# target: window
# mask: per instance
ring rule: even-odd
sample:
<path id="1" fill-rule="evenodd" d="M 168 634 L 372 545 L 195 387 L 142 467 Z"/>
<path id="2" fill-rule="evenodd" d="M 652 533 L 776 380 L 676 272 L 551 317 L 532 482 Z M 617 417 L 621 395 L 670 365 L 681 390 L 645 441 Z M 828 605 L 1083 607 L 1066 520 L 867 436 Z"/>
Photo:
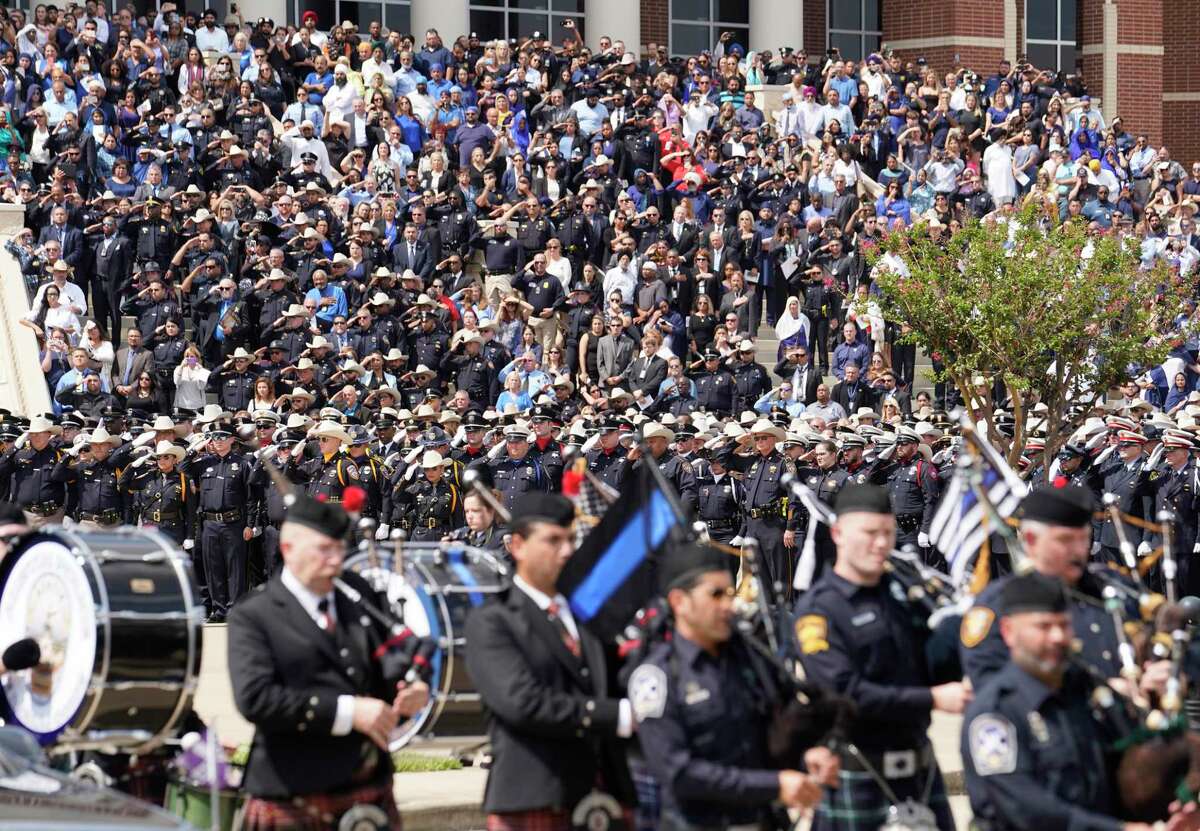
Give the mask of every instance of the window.
<path id="1" fill-rule="evenodd" d="M 562 23 L 569 18 L 574 20 L 579 38 L 583 37 L 584 9 L 584 0 L 470 0 L 469 9 L 471 30 L 477 33 L 481 41 L 527 38 L 537 31 L 557 44 L 563 41 Z"/>
<path id="2" fill-rule="evenodd" d="M 310 9 L 318 14 L 318 29 L 327 32 L 333 27 L 347 20 L 356 23 L 360 39 L 365 35 L 371 22 L 379 20 L 387 30 L 395 30 L 403 33 L 410 31 L 411 11 L 410 0 L 296 0 L 288 6 L 293 11 L 292 23 L 298 25 L 302 15 Z"/>
<path id="3" fill-rule="evenodd" d="M 879 51 L 882 37 L 882 27 L 880 9 L 880 0 L 828 0 L 827 19 L 828 48 L 838 48 L 842 59 L 860 61 L 868 55 Z"/>
<path id="4" fill-rule="evenodd" d="M 670 0 L 669 48 L 672 55 L 685 57 L 697 54 L 702 50 L 713 50 L 723 32 L 731 32 L 733 36 L 728 45 L 736 43 L 747 49 L 749 41 L 749 0 Z"/>
<path id="5" fill-rule="evenodd" d="M 1076 0 L 1027 0 L 1025 10 L 1026 38 L 1026 54 L 1028 61 L 1038 68 L 1056 70 L 1064 73 L 1075 72 L 1076 32 Z"/>

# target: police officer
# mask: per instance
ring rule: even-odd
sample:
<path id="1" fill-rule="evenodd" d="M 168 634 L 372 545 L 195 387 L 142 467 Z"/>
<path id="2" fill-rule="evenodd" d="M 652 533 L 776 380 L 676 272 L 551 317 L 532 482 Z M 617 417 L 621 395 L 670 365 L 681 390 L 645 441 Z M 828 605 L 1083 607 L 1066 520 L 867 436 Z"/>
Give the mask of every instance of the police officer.
<path id="1" fill-rule="evenodd" d="M 1071 617 L 1074 609 L 1060 580 L 1035 572 L 1008 579 L 996 599 L 1003 615 L 998 627 L 1011 658 L 981 687 L 965 714 L 961 745 L 966 785 L 976 823 L 990 831 L 1011 831 L 1034 828 L 1088 828 L 1121 831 L 1149 831 L 1149 824 L 1125 823 L 1115 818 L 1114 782 L 1110 781 L 1106 750 L 1117 736 L 1110 735 L 1096 715 L 1090 702 L 1094 687 L 1087 674 L 1069 666 L 1072 635 L 1079 632 Z"/>
<path id="2" fill-rule="evenodd" d="M 454 529 L 444 538 L 453 541 L 460 541 L 468 545 L 494 552 L 507 554 L 505 538 L 509 529 L 498 523 L 496 515 L 489 504 L 477 493 L 469 490 L 462 499 L 464 518 L 464 525 Z"/>
<path id="3" fill-rule="evenodd" d="M 708 545 L 694 544 L 671 549 L 660 567 L 659 580 L 674 622 L 672 638 L 659 641 L 630 676 L 628 690 L 645 759 L 656 780 L 662 784 L 662 816 L 657 827 L 666 831 L 707 831 L 711 829 L 759 828 L 768 807 L 777 800 L 790 808 L 809 808 L 820 798 L 821 784 L 836 785 L 838 761 L 827 748 L 811 748 L 804 753 L 808 772 L 770 769 L 765 744 L 773 704 L 783 695 L 763 661 L 733 627 L 733 585 L 725 554 Z"/>
<path id="4" fill-rule="evenodd" d="M 73 517 L 82 527 L 95 530 L 117 527 L 125 522 L 125 492 L 120 486 L 119 477 L 134 448 L 132 443 L 122 446 L 121 436 L 113 436 L 102 426 L 97 426 L 92 432 L 77 439 L 73 447 L 65 451 L 51 473 L 51 478 L 56 481 L 77 486 L 78 500 Z M 154 434 L 145 434 L 152 439 Z"/>
<path id="5" fill-rule="evenodd" d="M 621 423 L 618 417 L 609 415 L 599 424 L 597 445 L 586 453 L 588 468 L 604 483 L 619 490 L 631 466 L 628 457 L 628 453 L 621 443 Z"/>
<path id="6" fill-rule="evenodd" d="M 451 211 L 439 219 L 438 226 L 443 256 L 456 255 L 460 257 L 467 257 L 471 240 L 477 230 L 474 218 L 465 210 L 461 192 L 456 189 L 449 193 Z"/>
<path id="7" fill-rule="evenodd" d="M 842 489 L 835 504 L 837 519 L 831 532 L 837 548 L 836 563 L 796 603 L 795 636 L 805 675 L 812 682 L 853 697 L 859 711 L 848 736 L 852 749 L 843 754 L 840 787 L 826 794 L 815 814 L 813 831 L 848 828 L 877 828 L 885 822 L 892 799 L 915 801 L 915 809 L 927 811 L 926 822 L 946 831 L 955 827 L 938 767 L 927 736 L 932 710 L 961 714 L 971 694 L 961 681 L 930 687 L 924 659 L 924 629 L 915 619 L 903 589 L 886 571 L 887 559 L 895 544 L 896 528 L 888 491 L 874 485 L 849 485 Z"/>
<path id="8" fill-rule="evenodd" d="M 1144 454 L 1145 437 L 1132 429 L 1119 429 L 1116 433 L 1115 453 L 1111 447 L 1098 458 L 1092 469 L 1092 480 L 1104 494 L 1112 494 L 1118 497 L 1117 507 L 1122 513 L 1145 520 L 1149 502 L 1147 484 L 1150 471 L 1146 469 Z M 1123 563 L 1119 537 L 1111 517 L 1106 516 L 1103 521 L 1098 542 L 1098 553 L 1108 562 Z M 1124 528 L 1127 541 L 1136 548 L 1142 543 L 1143 530 L 1126 522 Z"/>
<path id="9" fill-rule="evenodd" d="M 162 204 L 156 199 L 150 198 L 144 204 L 141 217 L 137 217 L 135 211 L 126 222 L 125 229 L 133 239 L 136 263 L 170 260 L 176 252 L 176 236 L 170 224 L 161 217 Z"/>
<path id="10" fill-rule="evenodd" d="M 1026 497 L 1022 505 L 1019 532 L 1023 548 L 1035 572 L 1061 580 L 1068 589 L 1075 635 L 1080 641 L 1080 659 L 1107 678 L 1117 678 L 1121 673 L 1119 639 L 1111 614 L 1105 609 L 1104 588 L 1111 584 L 1128 587 L 1127 580 L 1103 563 L 1088 564 L 1093 506 L 1091 494 L 1080 486 L 1067 486 L 1062 488 L 1038 488 Z M 1007 582 L 1015 578 L 1010 575 L 994 580 L 980 593 L 971 609 L 964 615 L 960 629 L 960 656 L 964 671 L 977 690 L 1005 666 L 1009 654 L 996 622 L 999 599 Z M 1121 611 L 1136 614 L 1136 607 Z"/>
<path id="11" fill-rule="evenodd" d="M 737 351 L 737 359 L 733 364 L 731 372 L 735 386 L 734 405 L 736 413 L 752 409 L 758 399 L 771 390 L 770 379 L 764 367 L 755 361 L 755 346 L 752 340 L 746 338 L 740 344 Z"/>
<path id="12" fill-rule="evenodd" d="M 191 481 L 177 466 L 185 457 L 185 449 L 169 441 L 160 441 L 154 446 L 153 455 L 147 454 L 132 463 L 121 472 L 120 483 L 122 488 L 136 495 L 133 512 L 139 526 L 156 528 L 188 551 L 194 550 L 196 511 L 196 489 Z M 154 466 L 148 465 L 152 458 Z"/>
<path id="13" fill-rule="evenodd" d="M 306 483 L 305 490 L 310 497 L 333 503 L 341 502 L 346 488 L 352 485 L 358 485 L 359 476 L 358 466 L 342 449 L 353 440 L 340 424 L 332 421 L 323 421 L 311 431 L 311 436 L 317 440 L 319 455 L 304 461 L 305 446 L 302 442 L 292 450 L 286 473 L 293 482 Z"/>
<path id="14" fill-rule="evenodd" d="M 919 455 L 920 436 L 912 429 L 902 426 L 897 428 L 893 456 L 890 466 L 880 473 L 885 476 L 886 487 L 891 498 L 897 529 L 897 545 L 902 548 L 911 545 L 923 550 L 929 547 L 929 530 L 936 507 L 939 490 L 934 466 Z"/>
<path id="15" fill-rule="evenodd" d="M 254 387 L 259 375 L 259 369 L 252 364 L 255 356 L 239 346 L 228 359 L 210 374 L 206 385 L 208 392 L 216 393 L 221 407 L 232 412 L 247 408 L 254 399 Z"/>
<path id="16" fill-rule="evenodd" d="M 350 460 L 357 466 L 358 484 L 366 493 L 366 501 L 359 514 L 364 517 L 375 519 L 381 515 L 383 489 L 390 478 L 391 472 L 385 463 L 370 449 L 371 437 L 367 428 L 362 425 L 351 425 L 347 429 L 350 441 L 346 448 L 346 453 Z"/>
<path id="17" fill-rule="evenodd" d="M 36 529 L 48 524 L 58 524 L 63 517 L 66 498 L 66 489 L 63 483 L 52 478 L 53 470 L 64 454 L 51 440 L 62 433 L 62 428 L 43 416 L 36 416 L 31 419 L 26 431 L 0 459 L 0 477 L 10 480 L 8 500 L 20 506 L 30 527 Z"/>
<path id="18" fill-rule="evenodd" d="M 488 448 L 483 444 L 486 433 L 490 426 L 479 409 L 472 409 L 466 413 L 461 426 L 465 437 L 465 444 L 454 449 L 451 453 L 451 458 L 465 466 L 469 466 L 485 458 Z"/>
<path id="19" fill-rule="evenodd" d="M 1200 513 L 1200 496 L 1197 492 L 1197 467 L 1190 457 L 1190 452 L 1195 446 L 1187 432 L 1167 430 L 1162 438 L 1164 464 L 1150 475 L 1149 486 L 1154 495 L 1154 516 L 1156 520 L 1165 511 L 1171 515 L 1171 545 L 1178 568 L 1176 582 L 1180 595 L 1194 594 L 1194 587 L 1200 584 L 1200 575 L 1191 563 L 1198 548 Z M 1163 535 L 1154 534 L 1146 543 L 1149 548 L 1163 546 Z"/>
<path id="20" fill-rule="evenodd" d="M 184 472 L 197 482 L 201 554 L 210 597 L 209 622 L 224 622 L 230 608 L 247 590 L 247 544 L 253 535 L 249 514 L 252 492 L 249 482 L 252 465 L 250 459 L 233 450 L 232 425 L 225 421 L 215 421 L 201 438 L 206 439 L 198 455 L 185 463 Z"/>
<path id="21" fill-rule="evenodd" d="M 727 418 L 733 411 L 736 385 L 733 377 L 720 361 L 721 356 L 715 349 L 709 348 L 704 353 L 704 370 L 694 377 L 696 388 L 696 405 L 698 409 Z"/>
<path id="22" fill-rule="evenodd" d="M 649 452 L 649 458 L 641 459 L 641 463 L 653 463 L 658 467 L 665 480 L 673 486 L 681 504 L 690 516 L 695 514 L 697 503 L 697 485 L 692 465 L 675 454 L 668 452 L 669 446 L 675 439 L 674 431 L 656 422 L 647 422 L 643 427 L 643 438 L 645 447 Z M 635 460 L 641 458 L 641 448 L 635 447 L 630 454 Z"/>
<path id="23" fill-rule="evenodd" d="M 742 472 L 745 491 L 744 513 L 740 536 L 757 539 L 767 573 L 768 585 L 779 585 L 785 596 L 791 592 L 793 559 L 788 549 L 795 550 L 795 537 L 800 517 L 788 504 L 787 490 L 782 481 L 786 474 L 796 475 L 795 464 L 777 449 L 777 444 L 786 438 L 786 432 L 766 419 L 759 419 L 739 442 L 743 444 L 753 443 L 754 453 L 749 456 L 731 456 L 732 467 Z"/>
<path id="24" fill-rule="evenodd" d="M 458 490 L 445 475 L 445 467 L 452 462 L 435 450 L 423 451 L 420 464 L 423 475 L 413 484 L 408 486 L 401 498 L 393 500 L 393 522 L 400 520 L 395 511 L 412 514 L 414 525 L 411 537 L 415 541 L 437 541 L 449 533 L 451 529 L 462 524 L 462 507 Z"/>
<path id="25" fill-rule="evenodd" d="M 523 423 L 519 422 L 504 428 L 505 451 L 501 456 L 486 463 L 496 487 L 506 508 L 511 511 L 518 498 L 521 494 L 537 491 L 548 492 L 550 488 L 550 480 L 539 460 L 530 456 L 530 435 L 528 427 Z"/>
<path id="26" fill-rule="evenodd" d="M 812 453 L 813 466 L 798 474 L 822 503 L 832 508 L 842 489 L 849 483 L 854 483 L 851 474 L 844 468 L 838 466 L 838 446 L 831 440 L 824 439 L 816 443 Z M 836 548 L 827 525 L 810 517 L 807 522 L 818 522 L 813 535 L 817 561 L 813 577 L 818 578 L 828 568 L 832 567 L 836 558 Z M 842 445 L 854 439 L 861 447 L 866 442 L 857 434 L 845 434 Z"/>
<path id="27" fill-rule="evenodd" d="M 565 464 L 562 455 L 562 445 L 555 437 L 557 423 L 560 417 L 552 405 L 540 404 L 533 407 L 530 412 L 530 422 L 533 435 L 529 455 L 539 461 L 550 480 L 550 491 L 555 492 L 561 490 L 562 477 Z"/>
<path id="28" fill-rule="evenodd" d="M 453 379 L 457 390 L 466 390 L 472 402 L 484 403 L 494 399 L 497 393 L 496 368 L 482 354 L 483 339 L 480 335 L 472 332 L 467 334 L 449 351 L 441 357 L 441 369 L 444 375 Z"/>
<path id="29" fill-rule="evenodd" d="M 722 448 L 714 451 L 708 465 L 703 467 L 704 472 L 696 474 L 697 506 L 697 517 L 707 528 L 710 539 L 728 545 L 739 531 L 741 506 L 744 502 L 744 487 L 741 481 L 729 473 L 728 466 L 732 452 L 731 448 Z M 735 577 L 739 564 L 738 558 L 729 557 L 727 565 Z"/>

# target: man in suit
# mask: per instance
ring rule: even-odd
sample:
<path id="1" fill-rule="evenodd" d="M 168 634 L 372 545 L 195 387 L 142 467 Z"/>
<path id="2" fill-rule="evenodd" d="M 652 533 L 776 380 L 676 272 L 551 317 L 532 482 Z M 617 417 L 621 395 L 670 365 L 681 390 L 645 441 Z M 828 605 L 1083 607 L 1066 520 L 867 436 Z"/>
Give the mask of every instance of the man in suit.
<path id="1" fill-rule="evenodd" d="M 605 386 L 613 386 L 619 383 L 621 374 L 633 359 L 635 351 L 635 342 L 625 332 L 624 322 L 618 317 L 612 317 L 606 322 L 607 333 L 599 339 L 597 349 L 597 363 L 600 385 Z"/>
<path id="2" fill-rule="evenodd" d="M 403 232 L 403 238 L 397 242 L 392 251 L 394 270 L 400 273 L 410 269 L 422 279 L 423 283 L 427 285 L 433 272 L 435 262 L 429 244 L 418 238 L 419 230 L 415 224 L 410 223 L 405 225 Z"/>
<path id="3" fill-rule="evenodd" d="M 39 244 L 43 244 L 48 241 L 53 240 L 61 243 L 61 258 L 67 262 L 72 268 L 79 266 L 83 252 L 83 240 L 81 232 L 77 229 L 67 224 L 68 215 L 65 207 L 56 205 L 51 212 L 51 223 L 42 228 L 39 237 Z"/>
<path id="4" fill-rule="evenodd" d="M 855 414 L 860 407 L 873 407 L 875 402 L 875 395 L 869 384 L 860 378 L 860 370 L 857 364 L 846 364 L 844 379 L 834 386 L 830 399 L 841 405 L 847 414 Z"/>
<path id="5" fill-rule="evenodd" d="M 468 670 L 490 714 L 489 732 L 494 758 L 483 798 L 489 829 L 568 831 L 572 812 L 595 788 L 611 795 L 622 806 L 632 806 L 636 800 L 619 737 L 631 736 L 634 716 L 629 701 L 612 695 L 601 641 L 576 623 L 565 599 L 555 590 L 559 573 L 572 552 L 570 525 L 574 515 L 570 501 L 558 494 L 529 493 L 520 498 L 513 512 L 511 551 L 517 570 L 510 588 L 470 614 L 466 628 Z M 626 821 L 631 811 L 624 807 Z"/>
<path id="6" fill-rule="evenodd" d="M 661 336 L 655 330 L 649 330 L 643 336 L 641 342 L 641 350 L 635 358 L 628 363 L 621 375 L 622 385 L 637 397 L 653 398 L 657 395 L 659 387 L 666 378 L 667 370 L 667 362 L 656 354 L 662 345 Z"/>
<path id="7" fill-rule="evenodd" d="M 133 261 L 133 249 L 131 241 L 118 231 L 116 219 L 112 216 L 105 216 L 102 220 L 102 235 L 96 244 L 94 253 L 95 271 L 92 277 L 92 299 L 96 320 L 102 327 L 111 322 L 107 328 L 111 338 L 115 340 L 120 338 L 121 320 L 120 306 L 122 290 L 131 277 Z"/>
<path id="8" fill-rule="evenodd" d="M 366 614 L 360 603 L 333 589 L 335 577 L 368 596 L 370 587 L 354 573 L 341 573 L 350 519 L 340 506 L 300 496 L 288 510 L 279 534 L 283 569 L 234 608 L 229 616 L 229 665 L 236 706 L 256 730 L 243 784 L 248 795 L 243 829 L 335 827 L 340 816 L 357 805 L 373 806 L 394 828 L 401 820 L 392 795 L 393 768 L 388 750 L 389 735 L 398 722 L 419 712 L 428 701 L 428 687 L 419 681 L 409 686 L 386 678 L 373 654 L 389 635 Z"/>
<path id="9" fill-rule="evenodd" d="M 153 375 L 153 351 L 144 347 L 142 334 L 138 328 L 131 328 L 126 335 L 127 345 L 118 350 L 112 368 L 112 385 L 114 392 L 126 397 L 136 384 L 136 380 L 143 371 L 150 371 Z"/>
<path id="10" fill-rule="evenodd" d="M 785 381 L 791 381 L 796 398 L 806 406 L 816 400 L 816 391 L 822 379 L 820 375 L 809 361 L 807 349 L 803 347 L 794 347 L 786 352 L 784 358 L 777 363 L 773 371 L 775 375 Z"/>
<path id="11" fill-rule="evenodd" d="M 673 214 L 673 220 L 667 230 L 671 247 L 678 252 L 683 262 L 689 263 L 699 245 L 699 234 L 695 225 L 688 221 L 687 210 L 684 205 L 676 205 Z"/>

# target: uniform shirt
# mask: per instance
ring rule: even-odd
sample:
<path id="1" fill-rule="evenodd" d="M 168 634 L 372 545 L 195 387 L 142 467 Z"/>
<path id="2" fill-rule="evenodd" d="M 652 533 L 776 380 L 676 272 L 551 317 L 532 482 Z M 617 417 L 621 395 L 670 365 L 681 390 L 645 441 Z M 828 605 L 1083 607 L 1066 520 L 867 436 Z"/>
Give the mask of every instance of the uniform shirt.
<path id="1" fill-rule="evenodd" d="M 1120 831 L 1124 822 L 1109 816 L 1111 792 L 1103 749 L 1113 737 L 1105 736 L 1088 703 L 1092 688 L 1082 676 L 1068 671 L 1061 690 L 1053 690 L 1009 661 L 992 680 L 977 691 L 965 714 L 961 748 L 966 785 L 974 815 L 994 831 L 1014 831 L 1033 828 Z"/>
<path id="2" fill-rule="evenodd" d="M 925 746 L 933 701 L 925 668 L 924 639 L 902 586 L 885 575 L 877 586 L 858 586 L 829 570 L 796 602 L 794 631 L 800 659 L 808 680 L 855 700 L 859 715 L 852 725 L 850 740 L 865 752 L 916 749 Z"/>
<path id="3" fill-rule="evenodd" d="M 656 644 L 630 677 L 628 689 L 638 723 L 638 737 L 647 763 L 662 786 L 663 812 L 680 815 L 689 823 L 705 827 L 752 824 L 760 818 L 761 808 L 777 798 L 779 787 L 778 771 L 768 769 L 764 744 L 767 724 L 767 697 L 750 652 L 737 638 L 722 645 L 715 657 L 675 631 L 672 641 Z"/>

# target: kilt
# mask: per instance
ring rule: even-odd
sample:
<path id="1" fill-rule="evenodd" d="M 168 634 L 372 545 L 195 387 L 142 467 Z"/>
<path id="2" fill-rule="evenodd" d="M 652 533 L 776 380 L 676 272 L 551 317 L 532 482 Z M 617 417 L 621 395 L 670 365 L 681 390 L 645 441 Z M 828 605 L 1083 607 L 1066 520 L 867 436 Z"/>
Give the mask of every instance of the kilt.
<path id="1" fill-rule="evenodd" d="M 287 828 L 302 831 L 325 831 L 336 826 L 341 816 L 357 805 L 369 804 L 380 808 L 387 815 L 391 831 L 402 831 L 402 821 L 395 803 L 390 778 L 386 783 L 370 784 L 335 794 L 314 794 L 287 800 L 274 800 L 248 796 L 244 809 L 241 826 L 242 831 L 282 831 Z"/>
<path id="2" fill-rule="evenodd" d="M 655 831 L 659 827 L 661 811 L 661 786 L 654 777 L 644 759 L 639 756 L 631 756 L 628 760 L 630 774 L 635 786 L 638 802 L 634 812 L 635 826 L 636 831 Z"/>
<path id="3" fill-rule="evenodd" d="M 570 831 L 571 826 L 570 812 L 544 809 L 519 812 L 495 813 L 487 814 L 486 831 Z"/>
<path id="4" fill-rule="evenodd" d="M 890 801 L 868 772 L 842 770 L 839 774 L 839 787 L 835 789 L 826 788 L 813 818 L 811 831 L 877 831 L 886 819 Z M 941 773 L 937 770 L 927 806 L 935 813 L 940 831 L 954 831 L 955 827 Z M 929 768 L 922 768 L 911 777 L 888 779 L 888 783 L 900 801 L 910 798 L 918 802 L 923 796 L 929 774 Z"/>

